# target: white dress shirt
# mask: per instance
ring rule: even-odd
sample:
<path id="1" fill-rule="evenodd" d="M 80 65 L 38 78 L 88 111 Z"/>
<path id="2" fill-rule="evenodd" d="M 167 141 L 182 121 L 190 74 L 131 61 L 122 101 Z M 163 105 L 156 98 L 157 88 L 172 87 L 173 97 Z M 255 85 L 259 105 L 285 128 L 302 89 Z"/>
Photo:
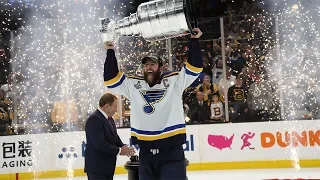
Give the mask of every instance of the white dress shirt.
<path id="1" fill-rule="evenodd" d="M 107 114 L 98 107 L 98 109 L 104 116 L 107 120 L 108 121 L 109 121 L 108 118 Z M 121 148 L 119 148 L 119 151 L 117 155 L 119 155 L 121 152 Z"/>

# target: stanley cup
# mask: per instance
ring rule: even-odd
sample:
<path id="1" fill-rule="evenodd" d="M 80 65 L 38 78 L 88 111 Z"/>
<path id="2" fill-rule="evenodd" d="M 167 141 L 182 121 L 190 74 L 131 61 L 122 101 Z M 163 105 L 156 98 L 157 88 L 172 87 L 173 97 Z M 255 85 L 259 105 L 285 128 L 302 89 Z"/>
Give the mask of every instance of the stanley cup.
<path id="1" fill-rule="evenodd" d="M 138 8 L 136 13 L 133 14 L 118 21 L 110 20 L 112 19 L 106 18 L 100 19 L 101 25 L 100 31 L 102 36 L 103 42 L 114 42 L 118 40 L 119 36 L 141 36 L 148 41 L 154 41 L 172 38 L 186 35 L 192 33 L 192 29 L 197 26 L 196 18 L 192 0 L 156 0 L 140 4 Z"/>

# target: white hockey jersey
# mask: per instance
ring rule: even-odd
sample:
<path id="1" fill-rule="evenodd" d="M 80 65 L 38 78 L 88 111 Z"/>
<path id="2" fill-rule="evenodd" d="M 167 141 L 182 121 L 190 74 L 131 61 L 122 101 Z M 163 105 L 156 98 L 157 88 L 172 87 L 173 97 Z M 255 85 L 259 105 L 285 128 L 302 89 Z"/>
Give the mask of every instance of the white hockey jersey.
<path id="1" fill-rule="evenodd" d="M 198 41 L 192 40 L 190 44 L 193 53 L 189 53 L 193 58 L 187 62 L 180 72 L 173 72 L 163 73 L 161 76 L 161 82 L 150 88 L 148 84 L 142 77 L 127 76 L 123 73 L 118 71 L 114 72 L 109 72 L 113 70 L 110 66 L 116 67 L 116 61 L 113 49 L 108 51 L 105 66 L 105 84 L 112 92 L 121 94 L 128 98 L 131 103 L 131 110 L 130 115 L 132 144 L 139 144 L 140 148 L 159 148 L 159 149 L 170 146 L 182 144 L 185 142 L 185 135 L 186 131 L 183 106 L 182 101 L 183 90 L 195 81 L 202 70 L 202 59 Z M 111 76 L 117 72 L 116 76 Z M 193 65 L 189 63 L 193 61 Z"/>

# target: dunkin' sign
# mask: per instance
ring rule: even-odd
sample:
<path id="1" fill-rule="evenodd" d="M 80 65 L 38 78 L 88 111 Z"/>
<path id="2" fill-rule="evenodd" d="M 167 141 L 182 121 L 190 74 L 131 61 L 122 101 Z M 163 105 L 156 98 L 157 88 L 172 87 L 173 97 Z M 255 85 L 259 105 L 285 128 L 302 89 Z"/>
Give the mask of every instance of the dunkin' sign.
<path id="1" fill-rule="evenodd" d="M 255 144 L 251 144 L 252 140 L 260 137 L 260 141 L 261 147 L 265 149 L 267 148 L 280 147 L 285 148 L 292 145 L 294 147 L 300 146 L 304 147 L 308 147 L 319 146 L 320 148 L 320 130 L 304 130 L 302 131 L 296 131 L 274 132 L 264 132 L 260 133 L 248 132 L 241 135 L 229 134 L 230 135 L 218 134 L 209 134 L 207 137 L 207 142 L 210 146 L 220 150 L 226 149 L 233 150 L 234 141 L 240 141 L 242 145 L 240 149 L 242 150 L 246 148 L 253 150 L 255 150 Z M 238 150 L 238 147 L 234 148 Z"/>
<path id="2" fill-rule="evenodd" d="M 273 133 L 269 132 L 262 132 L 260 136 L 261 138 L 261 146 L 264 148 L 271 148 L 275 146 L 277 146 L 285 148 L 291 145 L 295 147 L 300 146 L 305 146 L 303 147 L 312 146 L 320 146 L 320 130 L 303 130 L 305 131 L 278 132 Z"/>

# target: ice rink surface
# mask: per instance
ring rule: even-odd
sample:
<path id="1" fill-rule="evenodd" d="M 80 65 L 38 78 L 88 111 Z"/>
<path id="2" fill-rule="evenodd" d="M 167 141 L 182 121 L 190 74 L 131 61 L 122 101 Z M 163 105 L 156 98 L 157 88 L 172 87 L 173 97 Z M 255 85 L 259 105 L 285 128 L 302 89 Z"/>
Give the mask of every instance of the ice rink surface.
<path id="1" fill-rule="evenodd" d="M 320 179 L 320 168 L 305 168 L 300 170 L 292 169 L 269 169 L 247 170 L 236 170 L 228 171 L 230 170 L 218 171 L 188 171 L 188 179 L 191 180 L 247 180 L 251 180 L 274 179 L 301 179 L 299 180 L 306 179 Z M 73 178 L 72 177 L 68 178 L 63 178 L 45 179 L 48 180 L 86 180 L 86 177 L 77 177 Z M 115 175 L 114 180 L 128 180 L 127 175 Z"/>

